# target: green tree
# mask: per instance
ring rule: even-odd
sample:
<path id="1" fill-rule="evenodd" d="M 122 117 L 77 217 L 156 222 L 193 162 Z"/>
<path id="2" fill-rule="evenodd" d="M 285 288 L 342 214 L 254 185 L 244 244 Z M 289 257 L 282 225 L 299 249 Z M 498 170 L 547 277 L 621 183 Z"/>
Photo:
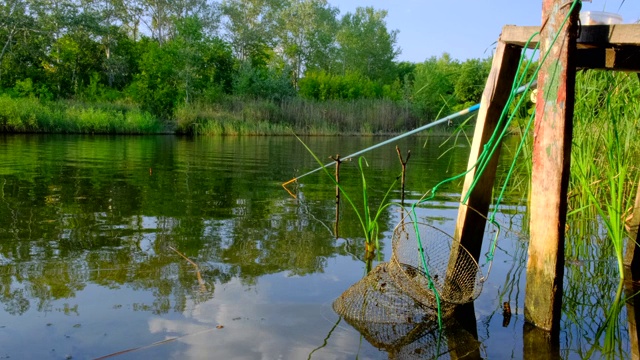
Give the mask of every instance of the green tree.
<path id="1" fill-rule="evenodd" d="M 233 82 L 233 92 L 238 95 L 266 99 L 273 101 L 278 102 L 287 97 L 295 96 L 295 90 L 292 85 L 287 70 L 283 71 L 272 67 L 255 67 L 250 62 L 246 61 L 241 64 Z"/>
<path id="2" fill-rule="evenodd" d="M 339 47 L 339 58 L 342 64 L 343 72 L 351 71 L 363 74 L 372 79 L 381 79 L 385 81 L 393 81 L 395 74 L 394 60 L 401 51 L 396 45 L 398 30 L 388 31 L 385 19 L 387 15 L 387 10 L 376 10 L 371 7 L 358 7 L 355 13 L 348 13 L 343 16 L 337 36 Z"/>
<path id="3" fill-rule="evenodd" d="M 130 87 L 128 88 L 128 92 L 133 99 L 142 105 L 144 109 L 159 117 L 167 119 L 171 117 L 174 107 L 178 103 L 179 95 L 178 89 L 180 85 L 176 72 L 175 61 L 177 58 L 175 51 L 175 47 L 169 46 L 160 46 L 159 42 L 144 37 L 140 45 L 142 48 L 142 54 L 139 66 L 140 70 Z"/>
<path id="4" fill-rule="evenodd" d="M 204 27 L 200 19 L 194 16 L 177 21 L 177 36 L 167 46 L 171 47 L 176 55 L 174 66 L 179 84 L 179 89 L 184 102 L 188 104 L 205 91 L 216 87 L 223 91 L 230 90 L 233 66 L 233 61 L 230 49 L 218 39 L 208 37 L 204 32 Z"/>
<path id="5" fill-rule="evenodd" d="M 456 104 L 455 89 L 455 82 L 459 72 L 460 65 L 458 61 L 453 59 L 445 52 L 440 58 L 432 57 L 424 62 L 416 65 L 414 82 L 411 97 L 415 107 L 420 111 L 421 115 L 432 121 L 442 110 L 446 113 L 451 111 Z"/>
<path id="6" fill-rule="evenodd" d="M 491 64 L 489 59 L 482 60 L 478 59 L 470 59 L 461 64 L 457 78 L 454 85 L 454 93 L 459 104 L 458 108 L 465 108 L 477 103 L 480 101 L 490 69 Z"/>
<path id="7" fill-rule="evenodd" d="M 283 59 L 293 72 L 292 76 L 294 84 L 297 88 L 298 81 L 306 69 L 330 71 L 336 54 L 336 37 L 338 26 L 337 19 L 338 9 L 329 5 L 326 0 L 293 0 L 279 13 L 277 32 L 279 48 Z"/>
<path id="8" fill-rule="evenodd" d="M 282 5 L 282 0 L 224 0 L 222 3 L 222 12 L 224 16 L 223 26 L 225 31 L 225 36 L 231 44 L 235 56 L 241 61 L 250 61 L 253 66 L 266 66 L 269 60 L 270 51 L 274 43 L 274 34 L 276 22 L 276 16 L 280 10 Z"/>

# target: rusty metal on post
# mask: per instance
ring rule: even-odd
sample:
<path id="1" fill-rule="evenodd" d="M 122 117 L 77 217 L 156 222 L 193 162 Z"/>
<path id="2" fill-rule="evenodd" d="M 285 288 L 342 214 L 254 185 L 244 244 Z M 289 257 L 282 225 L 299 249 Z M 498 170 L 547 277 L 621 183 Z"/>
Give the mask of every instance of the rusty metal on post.
<path id="1" fill-rule="evenodd" d="M 406 166 L 411 154 L 410 150 L 407 151 L 407 154 L 406 159 L 403 159 L 401 152 L 398 146 L 396 146 L 396 150 L 401 164 L 402 169 L 401 178 L 401 204 L 404 205 L 405 193 L 405 188 L 406 170 Z"/>
<path id="2" fill-rule="evenodd" d="M 541 55 L 550 52 L 538 75 L 538 92 L 534 130 L 534 141 L 532 159 L 532 191 L 530 209 L 530 240 L 528 250 L 525 301 L 525 320 L 540 328 L 551 332 L 551 339 L 555 339 L 559 331 L 561 312 L 564 265 L 564 248 L 567 205 L 567 191 L 570 167 L 570 157 L 575 95 L 575 57 L 579 7 L 575 7 L 567 22 L 563 23 L 572 7 L 564 0 L 543 0 L 542 14 L 543 26 L 540 36 L 541 42 Z M 557 40 L 553 42 L 557 33 L 559 33 Z"/>

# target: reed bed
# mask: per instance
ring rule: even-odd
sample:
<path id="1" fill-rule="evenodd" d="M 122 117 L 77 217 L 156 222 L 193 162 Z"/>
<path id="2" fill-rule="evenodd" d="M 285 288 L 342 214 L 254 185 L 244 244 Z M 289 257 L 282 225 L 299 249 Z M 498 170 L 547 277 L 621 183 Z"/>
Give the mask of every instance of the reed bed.
<path id="1" fill-rule="evenodd" d="M 178 109 L 175 114 L 178 133 L 216 135 L 289 135 L 293 133 L 301 135 L 342 135 L 347 134 L 372 135 L 400 133 L 422 125 L 409 104 L 382 99 L 363 99 L 351 101 L 330 100 L 322 102 L 300 98 L 288 98 L 277 103 L 267 100 L 247 99 L 236 97 L 230 97 L 218 103 L 206 104 L 201 103 L 184 106 Z"/>
<path id="2" fill-rule="evenodd" d="M 568 280 L 564 289 L 565 297 L 563 308 L 566 324 L 563 328 L 575 328 L 577 333 L 590 333 L 587 342 L 578 348 L 580 358 L 619 358 L 626 353 L 622 346 L 626 333 L 623 309 L 627 297 L 621 292 L 624 276 L 623 252 L 628 240 L 624 222 L 632 208 L 640 171 L 640 144 L 637 140 L 640 129 L 640 85 L 637 78 L 629 74 L 590 70 L 577 74 L 573 140 L 565 254 L 567 261 L 565 276 Z"/>
<path id="3" fill-rule="evenodd" d="M 618 262 L 619 277 L 623 279 L 623 252 L 626 235 L 625 220 L 633 204 L 639 173 L 640 145 L 637 140 L 640 127 L 640 104 L 637 100 L 640 96 L 640 87 L 636 78 L 624 73 L 590 71 L 578 74 L 578 85 L 576 95 L 576 102 L 570 188 L 570 215 L 593 220 L 593 224 L 599 224 L 598 229 L 584 229 L 599 231 L 599 235 L 608 237 L 614 249 L 614 254 Z"/>
<path id="4" fill-rule="evenodd" d="M 12 98 L 7 95 L 0 95 L 0 131 L 4 132 L 25 133 L 96 133 L 109 134 L 113 133 L 128 134 L 158 133 L 166 131 L 165 126 L 149 113 L 145 112 L 134 106 L 107 104 L 96 104 L 89 106 L 85 104 L 71 101 L 47 102 L 42 102 L 34 98 Z"/>

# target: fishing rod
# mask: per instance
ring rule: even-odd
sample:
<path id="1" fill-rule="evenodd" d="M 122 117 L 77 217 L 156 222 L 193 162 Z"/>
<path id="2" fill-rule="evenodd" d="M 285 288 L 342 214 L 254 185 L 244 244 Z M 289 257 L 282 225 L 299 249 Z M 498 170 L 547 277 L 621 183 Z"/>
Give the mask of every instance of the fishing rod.
<path id="1" fill-rule="evenodd" d="M 403 138 L 425 130 L 453 119 L 477 111 L 480 107 L 479 103 L 470 107 L 432 122 L 407 132 L 386 140 L 377 144 L 343 157 L 343 159 L 353 158 L 364 153 Z M 300 179 L 301 178 L 314 173 L 335 164 L 335 162 L 328 163 L 318 168 L 301 175 L 283 183 L 282 185 L 291 195 L 291 193 L 285 186 Z M 522 86 L 516 90 L 516 94 L 519 94 L 531 88 L 535 88 L 537 84 L 537 80 Z"/>

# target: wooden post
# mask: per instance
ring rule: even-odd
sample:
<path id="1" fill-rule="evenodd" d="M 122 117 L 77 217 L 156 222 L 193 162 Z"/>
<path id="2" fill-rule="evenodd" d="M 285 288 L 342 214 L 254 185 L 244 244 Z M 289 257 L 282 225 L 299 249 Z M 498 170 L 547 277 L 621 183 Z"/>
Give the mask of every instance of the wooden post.
<path id="1" fill-rule="evenodd" d="M 631 359 L 636 360 L 640 359 L 640 334 L 638 331 L 638 324 L 640 324 L 640 300 L 635 296 L 640 290 L 640 285 L 626 277 L 624 286 L 625 284 L 626 307 L 628 320 L 629 338 L 631 353 Z M 626 267 L 625 272 L 625 276 L 629 275 L 630 269 Z"/>
<path id="2" fill-rule="evenodd" d="M 570 157 L 575 89 L 575 58 L 577 27 L 579 8 L 574 10 L 565 26 L 561 28 L 563 22 L 571 8 L 565 5 L 565 0 L 542 0 L 543 29 L 541 31 L 541 58 L 549 50 L 549 55 L 544 63 L 538 76 L 538 92 L 534 133 L 532 180 L 532 192 L 530 210 L 530 241 L 528 249 L 527 276 L 525 298 L 525 320 L 542 329 L 555 333 L 559 331 L 562 297 L 564 265 L 564 246 L 567 203 L 567 191 L 570 167 Z M 553 39 L 560 30 L 560 35 L 553 45 Z"/>
<path id="3" fill-rule="evenodd" d="M 401 164 L 402 169 L 401 178 L 401 204 L 404 205 L 405 195 L 405 188 L 406 170 L 406 166 L 411 154 L 410 150 L 407 151 L 407 155 L 406 160 L 404 159 L 403 158 L 400 150 L 398 146 L 396 146 L 396 150 Z"/>
<path id="4" fill-rule="evenodd" d="M 633 211 L 627 223 L 629 235 L 625 254 L 624 263 L 628 270 L 627 272 L 630 277 L 629 280 L 636 280 L 640 279 L 640 233 L 638 230 L 640 222 L 640 183 L 638 187 Z"/>
<path id="5" fill-rule="evenodd" d="M 482 97 L 469 158 L 468 167 L 474 166 L 488 141 L 498 125 L 498 121 L 510 94 L 522 50 L 520 46 L 506 44 L 499 40 L 492 63 L 491 70 Z M 487 165 L 476 186 L 465 204 L 460 204 L 454 238 L 458 240 L 470 253 L 477 261 L 479 258 L 487 215 L 492 196 L 492 192 L 499 155 L 499 148 Z M 475 168 L 466 175 L 462 192 L 463 199 L 468 192 L 476 174 Z M 457 259 L 456 249 L 452 249 L 451 259 Z"/>
<path id="6" fill-rule="evenodd" d="M 456 321 L 455 326 L 459 326 L 471 335 L 471 337 L 477 341 L 478 337 L 477 323 L 475 309 L 473 301 L 459 306 L 454 309 L 453 317 Z M 482 355 L 479 347 L 474 347 L 472 352 L 462 351 L 459 354 L 458 348 L 462 344 L 459 344 L 460 339 L 453 337 L 447 337 L 448 345 L 450 350 L 449 354 L 449 358 L 453 360 L 458 359 L 482 359 Z"/>
<path id="7" fill-rule="evenodd" d="M 334 233 L 336 238 L 340 237 L 339 236 L 339 219 L 340 197 L 339 177 L 340 169 L 340 165 L 342 161 L 339 154 L 334 157 L 329 157 L 336 162 L 335 169 L 336 195 L 335 198 L 336 209 L 335 212 L 335 220 Z"/>

